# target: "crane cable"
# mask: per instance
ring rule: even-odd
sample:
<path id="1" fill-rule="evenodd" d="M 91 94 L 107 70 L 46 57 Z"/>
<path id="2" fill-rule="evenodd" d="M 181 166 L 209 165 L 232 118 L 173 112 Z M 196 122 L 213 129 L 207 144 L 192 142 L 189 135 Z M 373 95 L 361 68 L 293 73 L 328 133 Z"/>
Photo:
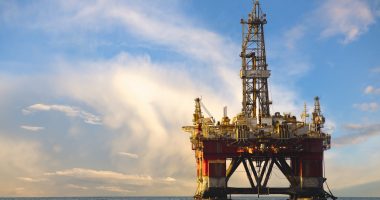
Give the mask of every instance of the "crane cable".
<path id="1" fill-rule="evenodd" d="M 212 115 L 206 107 L 202 102 L 201 100 L 200 102 L 201 106 L 205 111 L 207 114 L 211 119 L 214 124 L 215 122 L 215 120 Z"/>

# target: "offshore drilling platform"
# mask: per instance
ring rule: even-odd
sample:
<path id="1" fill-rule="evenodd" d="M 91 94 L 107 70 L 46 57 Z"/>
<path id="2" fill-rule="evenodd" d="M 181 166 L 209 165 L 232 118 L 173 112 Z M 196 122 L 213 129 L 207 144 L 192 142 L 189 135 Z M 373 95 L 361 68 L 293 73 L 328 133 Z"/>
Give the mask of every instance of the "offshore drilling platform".
<path id="1" fill-rule="evenodd" d="M 268 95 L 268 80 L 270 73 L 266 60 L 266 54 L 264 36 L 264 26 L 267 22 L 266 16 L 262 11 L 258 0 L 256 0 L 247 20 L 240 20 L 243 27 L 241 56 L 242 60 L 240 75 L 242 82 L 242 112 L 238 114 L 231 120 L 227 115 L 226 106 L 224 110 L 224 116 L 218 123 L 211 117 L 204 117 L 202 111 L 208 112 L 199 98 L 195 98 L 195 107 L 192 126 L 184 126 L 183 130 L 191 134 L 190 138 L 192 147 L 195 152 L 195 156 L 197 167 L 197 187 L 195 199 L 226 199 L 233 194 L 254 194 L 261 195 L 280 194 L 289 195 L 289 199 L 336 199 L 331 192 L 325 191 L 323 186 L 326 180 L 324 176 L 324 151 L 330 149 L 331 136 L 322 131 L 325 119 L 321 112 L 319 98 L 315 96 L 314 109 L 310 120 L 305 106 L 300 121 L 289 113 L 282 113 L 276 112 L 272 116 L 270 110 L 271 102 Z M 244 167 L 250 186 L 245 188 L 228 186 L 229 180 L 240 165 Z M 289 187 L 271 187 L 268 183 L 275 165 L 286 178 L 289 183 Z M 226 160 L 230 161 L 228 166 Z"/>

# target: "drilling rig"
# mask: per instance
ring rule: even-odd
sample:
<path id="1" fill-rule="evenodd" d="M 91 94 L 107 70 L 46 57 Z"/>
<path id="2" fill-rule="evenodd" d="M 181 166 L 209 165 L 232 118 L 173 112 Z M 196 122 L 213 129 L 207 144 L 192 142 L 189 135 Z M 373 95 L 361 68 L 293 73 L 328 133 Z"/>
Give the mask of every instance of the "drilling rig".
<path id="1" fill-rule="evenodd" d="M 276 112 L 271 116 L 270 107 L 271 103 L 268 93 L 268 79 L 271 74 L 267 64 L 264 35 L 264 26 L 267 22 L 266 16 L 261 10 L 259 1 L 256 0 L 246 20 L 241 19 L 242 29 L 242 50 L 240 54 L 242 61 L 240 76 L 242 83 L 242 111 L 231 119 L 227 115 L 226 106 L 224 110 L 224 115 L 221 120 L 217 122 L 211 117 L 205 117 L 202 111 L 209 113 L 199 98 L 195 98 L 195 108 L 192 125 L 183 127 L 184 131 L 190 133 L 191 146 L 195 153 L 197 169 L 197 187 L 194 199 L 224 199 L 231 198 L 231 194 L 250 194 L 265 195 L 278 194 L 289 195 L 289 199 L 336 199 L 331 192 L 325 191 L 324 186 L 326 179 L 324 175 L 324 151 L 330 149 L 331 136 L 322 130 L 325 120 L 321 112 L 320 101 L 316 96 L 314 100 L 314 109 L 310 119 L 305 105 L 300 121 L 289 113 Z M 229 180 L 242 164 L 250 185 L 249 187 L 229 187 Z M 268 184 L 274 167 L 277 167 L 286 178 L 289 183 L 289 187 L 275 187 Z"/>

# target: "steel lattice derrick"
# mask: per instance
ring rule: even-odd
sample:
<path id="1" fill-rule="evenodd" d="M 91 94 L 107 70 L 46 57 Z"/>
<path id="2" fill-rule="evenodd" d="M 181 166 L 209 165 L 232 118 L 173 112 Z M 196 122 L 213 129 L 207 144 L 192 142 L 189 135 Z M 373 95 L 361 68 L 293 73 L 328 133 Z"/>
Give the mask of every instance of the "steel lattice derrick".
<path id="1" fill-rule="evenodd" d="M 246 116 L 248 118 L 253 118 L 270 117 L 270 109 L 269 107 L 271 103 L 269 99 L 268 90 L 268 79 L 270 75 L 270 71 L 267 70 L 266 55 L 264 36 L 264 24 L 267 23 L 265 14 L 263 14 L 258 1 L 256 1 L 252 10 L 248 17 L 248 20 L 240 20 L 243 28 L 243 34 L 242 50 L 241 54 L 242 62 L 241 76 L 243 85 L 243 107 L 242 111 Z"/>

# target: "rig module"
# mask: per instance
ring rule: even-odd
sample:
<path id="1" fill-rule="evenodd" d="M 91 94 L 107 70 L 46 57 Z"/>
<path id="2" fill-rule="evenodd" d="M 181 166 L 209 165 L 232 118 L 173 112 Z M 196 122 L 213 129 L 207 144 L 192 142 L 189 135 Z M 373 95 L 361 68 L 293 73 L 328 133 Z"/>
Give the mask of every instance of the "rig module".
<path id="1" fill-rule="evenodd" d="M 271 103 L 268 93 L 268 80 L 270 73 L 266 60 L 266 54 L 264 36 L 264 26 L 267 22 L 266 16 L 262 11 L 258 0 L 256 0 L 247 20 L 240 20 L 243 27 L 243 36 L 241 55 L 242 63 L 240 74 L 242 81 L 242 112 L 231 119 L 227 116 L 227 109 L 224 107 L 224 116 L 218 123 L 211 117 L 204 117 L 202 110 L 209 113 L 199 98 L 195 98 L 195 108 L 192 125 L 183 127 L 184 131 L 190 133 L 191 148 L 195 151 L 195 156 L 197 167 L 197 188 L 194 198 L 199 199 L 227 199 L 228 195 L 235 194 L 255 194 L 259 195 L 282 194 L 289 195 L 289 199 L 325 199 L 329 198 L 336 199 L 331 192 L 325 191 L 323 186 L 326 180 L 323 173 L 324 151 L 330 149 L 331 136 L 323 132 L 323 127 L 325 119 L 321 111 L 319 98 L 315 96 L 314 110 L 311 114 L 310 119 L 305 106 L 300 120 L 288 113 L 282 113 L 276 112 L 271 116 L 270 107 Z M 229 187 L 228 183 L 230 178 L 242 163 L 250 184 L 248 188 Z M 281 171 L 289 183 L 289 187 L 272 187 L 268 185 L 274 165 Z M 226 164 L 226 160 L 230 160 L 228 168 Z"/>

